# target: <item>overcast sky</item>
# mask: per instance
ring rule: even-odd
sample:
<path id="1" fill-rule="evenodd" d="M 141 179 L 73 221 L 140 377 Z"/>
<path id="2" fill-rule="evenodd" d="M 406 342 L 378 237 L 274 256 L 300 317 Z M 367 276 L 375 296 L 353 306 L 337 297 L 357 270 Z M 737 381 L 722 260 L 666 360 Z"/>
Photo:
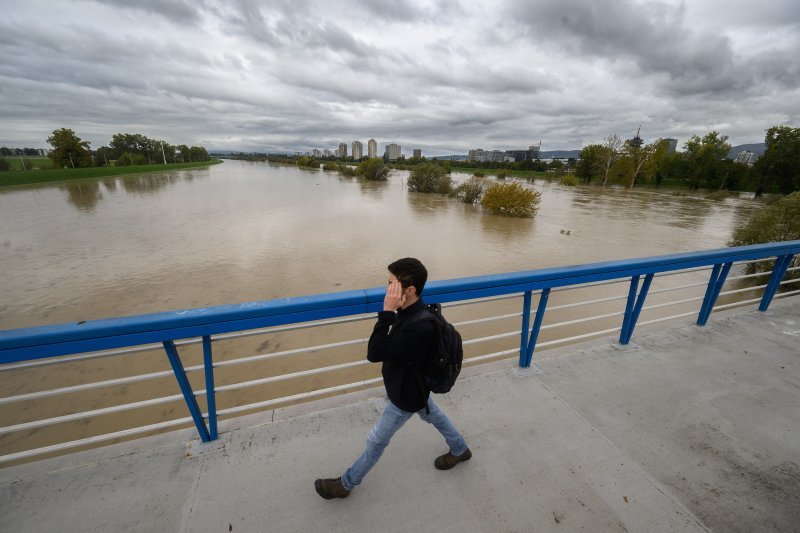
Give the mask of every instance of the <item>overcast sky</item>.
<path id="1" fill-rule="evenodd" d="M 469 148 L 519 149 L 541 141 L 543 150 L 579 148 L 613 133 L 630 138 L 641 123 L 643 138 L 674 137 L 682 144 L 690 136 L 716 129 L 729 136 L 732 145 L 763 141 L 765 128 L 780 124 L 800 126 L 800 8 L 799 0 L 694 0 L 685 2 L 621 0 L 448 0 L 437 2 L 410 0 L 281 0 L 277 1 L 153 0 L 39 1 L 0 0 L 0 145 L 46 147 L 45 139 L 54 128 L 69 127 L 94 148 L 107 144 L 114 132 L 141 133 L 173 143 L 201 144 L 207 148 L 253 151 L 302 151 L 375 138 L 380 145 L 398 141 L 406 153 L 419 146 L 426 155 L 466 153 Z"/>

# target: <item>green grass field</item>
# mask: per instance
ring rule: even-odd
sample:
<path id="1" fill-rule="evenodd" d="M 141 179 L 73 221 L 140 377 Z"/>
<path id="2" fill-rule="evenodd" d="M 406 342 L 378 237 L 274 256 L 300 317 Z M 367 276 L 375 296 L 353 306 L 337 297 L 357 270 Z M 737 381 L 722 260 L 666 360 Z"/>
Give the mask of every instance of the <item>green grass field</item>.
<path id="1" fill-rule="evenodd" d="M 21 159 L 17 156 L 3 156 L 9 163 L 11 167 L 10 171 L 25 170 L 44 170 L 52 168 L 52 161 L 46 157 L 22 157 Z"/>
<path id="2" fill-rule="evenodd" d="M 556 179 L 555 174 L 547 174 L 546 172 L 527 170 L 515 170 L 493 169 L 479 169 L 464 167 L 454 167 L 450 170 L 457 172 L 472 174 L 476 172 L 480 172 L 487 176 L 495 176 L 498 172 L 502 171 L 506 172 L 507 176 L 512 177 L 537 178 L 542 179 Z"/>
<path id="3" fill-rule="evenodd" d="M 184 169 L 188 168 L 205 167 L 223 162 L 220 160 L 212 160 L 203 162 L 162 164 L 114 167 L 96 167 L 69 169 L 26 170 L 21 170 L 21 164 L 17 158 L 18 167 L 13 170 L 0 173 L 0 186 L 7 186 L 59 181 L 86 178 L 99 178 L 130 174 L 135 174 Z M 26 161 L 37 161 L 38 159 L 32 158 Z M 43 159 L 49 163 L 49 159 Z"/>

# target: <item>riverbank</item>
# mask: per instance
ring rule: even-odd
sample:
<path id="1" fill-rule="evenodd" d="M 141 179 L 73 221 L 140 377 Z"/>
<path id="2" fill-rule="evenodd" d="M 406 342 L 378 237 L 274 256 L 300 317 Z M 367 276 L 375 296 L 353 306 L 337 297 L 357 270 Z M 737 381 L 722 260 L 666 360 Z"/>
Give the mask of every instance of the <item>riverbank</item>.
<path id="1" fill-rule="evenodd" d="M 208 166 L 223 163 L 219 158 L 207 161 L 198 162 L 144 165 L 113 167 L 94 167 L 69 169 L 28 170 L 30 171 L 14 170 L 0 173 L 0 187 L 15 185 L 21 185 L 86 178 L 100 178 L 131 174 L 138 174 L 152 172 L 159 172 Z"/>

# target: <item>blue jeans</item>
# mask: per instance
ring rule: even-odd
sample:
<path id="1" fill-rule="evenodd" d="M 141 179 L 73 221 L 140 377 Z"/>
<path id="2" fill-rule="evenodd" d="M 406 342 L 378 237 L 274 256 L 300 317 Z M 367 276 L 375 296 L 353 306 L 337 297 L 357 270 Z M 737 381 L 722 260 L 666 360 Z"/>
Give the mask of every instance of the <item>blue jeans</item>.
<path id="1" fill-rule="evenodd" d="M 364 477 L 377 462 L 393 436 L 415 413 L 400 409 L 389 401 L 384 411 L 369 433 L 365 449 L 362 454 L 341 478 L 342 484 L 348 491 L 360 484 Z M 467 449 L 467 445 L 464 439 L 441 409 L 429 397 L 428 406 L 430 414 L 426 414 L 424 408 L 416 412 L 425 422 L 433 424 L 445 439 L 452 455 L 462 455 Z"/>

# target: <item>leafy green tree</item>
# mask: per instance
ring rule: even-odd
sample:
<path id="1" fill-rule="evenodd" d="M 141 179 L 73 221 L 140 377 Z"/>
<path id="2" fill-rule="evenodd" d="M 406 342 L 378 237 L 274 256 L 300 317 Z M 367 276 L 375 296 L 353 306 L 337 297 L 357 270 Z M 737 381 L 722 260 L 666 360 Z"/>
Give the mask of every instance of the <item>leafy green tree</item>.
<path id="1" fill-rule="evenodd" d="M 684 158 L 682 153 L 674 152 L 674 153 L 665 155 L 658 163 L 655 179 L 658 186 L 665 180 L 678 181 L 683 181 L 685 177 L 689 175 L 689 162 Z"/>
<path id="2" fill-rule="evenodd" d="M 522 217 L 531 218 L 535 216 L 541 200 L 541 193 L 531 188 L 525 187 L 516 182 L 508 183 L 494 183 L 487 188 L 481 200 L 481 205 L 491 213 L 509 217 Z"/>
<path id="3" fill-rule="evenodd" d="M 193 146 L 189 148 L 190 157 L 190 161 L 205 161 L 209 160 L 208 152 L 204 147 L 200 146 Z M 313 168 L 319 168 L 319 161 L 314 160 L 317 164 Z"/>
<path id="4" fill-rule="evenodd" d="M 115 166 L 127 166 L 144 165 L 148 163 L 147 159 L 141 154 L 132 152 L 123 152 L 115 161 Z"/>
<path id="5" fill-rule="evenodd" d="M 630 160 L 630 176 L 628 184 L 628 188 L 632 188 L 642 176 L 646 181 L 648 177 L 645 166 L 658 147 L 658 141 L 644 146 L 638 146 L 634 144 L 626 142 L 626 155 Z M 642 172 L 643 168 L 645 168 L 644 177 Z"/>
<path id="6" fill-rule="evenodd" d="M 794 191 L 800 190 L 800 128 L 794 128 L 786 126 L 773 126 L 767 130 L 765 140 L 766 148 L 764 154 L 754 163 L 754 171 L 761 179 L 756 193 L 760 195 L 766 185 L 775 185 L 781 193 L 788 194 Z"/>
<path id="7" fill-rule="evenodd" d="M 627 154 L 623 154 L 618 156 L 608 171 L 605 183 L 615 183 L 623 185 L 628 185 L 633 172 L 633 161 Z"/>
<path id="8" fill-rule="evenodd" d="M 452 180 L 441 166 L 431 163 L 423 163 L 414 167 L 408 179 L 408 189 L 413 192 L 430 193 L 449 194 L 452 189 Z"/>
<path id="9" fill-rule="evenodd" d="M 575 175 L 586 183 L 590 183 L 595 178 L 602 174 L 603 170 L 604 156 L 604 147 L 599 144 L 591 144 L 586 146 L 581 150 L 575 171 Z"/>
<path id="10" fill-rule="evenodd" d="M 341 175 L 349 177 L 355 176 L 355 170 L 352 166 L 345 164 L 339 164 L 338 169 Z"/>
<path id="11" fill-rule="evenodd" d="M 382 158 L 371 158 L 360 162 L 356 169 L 356 174 L 360 176 L 364 176 L 365 179 L 373 181 L 385 181 L 388 179 L 389 169 L 384 163 Z"/>
<path id="12" fill-rule="evenodd" d="M 722 135 L 716 131 L 711 131 L 701 138 L 694 134 L 684 145 L 684 156 L 688 163 L 690 185 L 693 190 L 702 187 L 717 188 L 724 175 L 722 171 L 724 162 L 731 148 L 726 135 Z"/>
<path id="13" fill-rule="evenodd" d="M 604 172 L 603 187 L 605 187 L 608 181 L 610 171 L 615 162 L 620 158 L 623 141 L 618 135 L 614 134 L 605 138 L 602 144 L 603 149 L 602 154 L 602 165 Z"/>
<path id="14" fill-rule="evenodd" d="M 93 157 L 95 166 L 100 167 L 109 166 L 114 159 L 112 147 L 103 146 L 94 151 Z"/>
<path id="15" fill-rule="evenodd" d="M 301 167 L 312 168 L 318 169 L 320 166 L 320 162 L 315 159 L 311 157 L 306 156 L 302 156 L 297 158 L 296 162 L 297 166 Z M 199 160 L 201 159 L 192 159 L 192 161 Z M 191 150 L 193 150 L 197 147 L 192 147 Z M 193 152 L 193 158 L 195 155 Z"/>
<path id="16" fill-rule="evenodd" d="M 0 158 L 0 171 L 6 171 L 10 170 L 11 166 L 9 161 L 8 160 L 4 158 Z"/>
<path id="17" fill-rule="evenodd" d="M 750 177 L 751 171 L 750 167 L 746 164 L 726 159 L 722 163 L 720 172 L 722 177 L 719 183 L 719 189 L 740 190 L 748 186 L 752 181 Z"/>
<path id="18" fill-rule="evenodd" d="M 180 154 L 181 162 L 191 162 L 191 153 L 189 148 L 186 144 L 181 144 L 176 147 L 177 151 L 181 153 Z"/>
<path id="19" fill-rule="evenodd" d="M 53 131 L 51 135 L 47 138 L 47 142 L 53 147 L 49 155 L 54 165 L 60 168 L 65 167 L 77 168 L 78 167 L 88 167 L 92 166 L 92 160 L 89 149 L 89 142 L 83 141 L 77 136 L 73 130 L 65 128 L 61 128 Z"/>
<path id="20" fill-rule="evenodd" d="M 667 175 L 667 169 L 670 159 L 681 158 L 677 153 L 669 154 L 669 141 L 662 139 L 657 139 L 652 146 L 652 152 L 642 168 L 642 182 L 654 183 L 659 187 Z"/>

